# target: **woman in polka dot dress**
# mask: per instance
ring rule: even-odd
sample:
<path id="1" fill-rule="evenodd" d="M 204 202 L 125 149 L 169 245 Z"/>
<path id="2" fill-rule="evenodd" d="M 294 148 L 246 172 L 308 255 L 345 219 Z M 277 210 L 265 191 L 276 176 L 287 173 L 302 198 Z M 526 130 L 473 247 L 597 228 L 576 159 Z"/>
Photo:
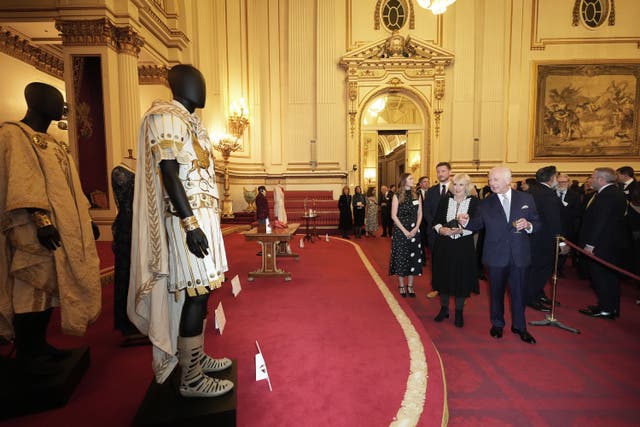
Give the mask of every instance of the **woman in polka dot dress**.
<path id="1" fill-rule="evenodd" d="M 397 193 L 392 197 L 391 218 L 395 226 L 393 230 L 389 274 L 398 276 L 400 296 L 406 297 L 407 293 L 404 284 L 404 278 L 407 277 L 408 296 L 415 297 L 413 279 L 415 275 L 422 275 L 422 254 L 420 230 L 420 224 L 422 217 L 422 207 L 414 186 L 414 180 L 411 174 L 405 173 L 401 175 Z"/>

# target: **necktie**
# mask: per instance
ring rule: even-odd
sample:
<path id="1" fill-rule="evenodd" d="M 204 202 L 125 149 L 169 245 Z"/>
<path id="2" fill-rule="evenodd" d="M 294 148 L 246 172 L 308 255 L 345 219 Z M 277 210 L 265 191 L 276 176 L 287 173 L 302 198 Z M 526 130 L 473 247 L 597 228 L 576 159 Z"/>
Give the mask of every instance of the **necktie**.
<path id="1" fill-rule="evenodd" d="M 558 197 L 562 200 L 560 201 L 564 201 L 565 193 L 565 191 L 562 191 L 562 190 L 558 192 Z"/>
<path id="2" fill-rule="evenodd" d="M 502 195 L 502 204 L 505 215 L 507 219 L 507 221 L 509 221 L 510 211 L 510 206 L 508 197 L 506 195 Z"/>
<path id="3" fill-rule="evenodd" d="M 587 208 L 591 207 L 590 206 L 593 202 L 596 197 L 597 193 L 597 192 L 593 194 L 593 195 L 589 200 L 587 204 Z"/>
<path id="4" fill-rule="evenodd" d="M 441 197 L 444 197 L 446 194 L 446 184 L 442 184 L 444 185 L 441 185 Z"/>

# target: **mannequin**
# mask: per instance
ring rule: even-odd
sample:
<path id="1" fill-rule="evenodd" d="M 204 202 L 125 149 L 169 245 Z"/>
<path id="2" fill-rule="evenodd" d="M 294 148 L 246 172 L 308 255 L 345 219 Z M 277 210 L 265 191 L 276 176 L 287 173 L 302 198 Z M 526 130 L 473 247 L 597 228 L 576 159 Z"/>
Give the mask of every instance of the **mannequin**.
<path id="1" fill-rule="evenodd" d="M 133 156 L 132 149 L 129 149 L 128 156 L 124 157 L 119 165 L 112 170 L 111 177 L 112 188 L 118 211 L 112 226 L 113 243 L 112 248 L 115 257 L 114 270 L 114 327 L 121 332 L 125 339 L 121 345 L 124 347 L 150 344 L 148 338 L 139 331 L 127 316 L 127 300 L 129 284 L 131 253 L 131 233 L 133 200 L 136 165 L 136 160 Z"/>
<path id="2" fill-rule="evenodd" d="M 214 359 L 204 353 L 203 347 L 209 292 L 221 286 L 227 266 L 218 213 L 218 193 L 215 177 L 213 150 L 206 131 L 194 111 L 204 107 L 206 90 L 204 78 L 196 68 L 188 65 L 176 65 L 168 73 L 173 102 L 156 101 L 144 116 L 139 139 L 138 171 L 149 178 L 137 181 L 134 194 L 132 260 L 128 304 L 129 317 L 141 332 L 148 334 L 154 346 L 154 369 L 157 382 L 163 383 L 177 364 L 181 366 L 180 394 L 186 397 L 211 397 L 225 394 L 233 388 L 233 382 L 209 377 L 205 373 L 225 370 L 232 365 L 228 358 Z"/>
<path id="3" fill-rule="evenodd" d="M 99 264 L 94 241 L 93 224 L 89 215 L 89 204 L 81 188 L 76 168 L 64 142 L 57 141 L 46 133 L 51 121 L 61 119 L 64 106 L 63 96 L 55 87 L 42 83 L 31 83 L 24 89 L 28 110 L 21 122 L 8 122 L 0 125 L 0 153 L 4 163 L 0 167 L 0 288 L 0 333 L 6 338 L 14 338 L 17 361 L 27 370 L 45 374 L 53 374 L 55 364 L 70 353 L 53 347 L 46 342 L 46 332 L 53 308 L 60 305 L 63 332 L 80 336 L 99 314 L 101 302 L 101 289 L 99 275 Z"/>

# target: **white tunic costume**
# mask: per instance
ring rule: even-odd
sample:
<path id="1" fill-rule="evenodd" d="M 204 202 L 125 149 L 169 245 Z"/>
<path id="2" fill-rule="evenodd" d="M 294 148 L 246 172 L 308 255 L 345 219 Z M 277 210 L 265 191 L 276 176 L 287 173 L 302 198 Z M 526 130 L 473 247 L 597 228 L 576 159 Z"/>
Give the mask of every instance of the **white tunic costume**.
<path id="1" fill-rule="evenodd" d="M 189 113 L 183 105 L 175 101 L 155 101 L 143 118 L 138 141 L 138 171 L 144 171 L 143 179 L 137 179 L 135 185 L 132 236 L 132 254 L 128 306 L 128 315 L 139 330 L 148 335 L 153 345 L 153 366 L 157 382 L 163 383 L 177 363 L 176 351 L 180 317 L 185 297 L 181 291 L 185 290 L 191 296 L 205 294 L 220 286 L 228 269 L 218 212 L 218 193 L 215 177 L 213 149 L 208 136 L 197 115 Z M 186 242 L 186 235 L 161 183 L 159 164 L 162 160 L 176 160 L 179 164 L 179 178 L 183 185 L 194 215 L 209 244 L 208 255 L 200 259 L 189 251 Z"/>

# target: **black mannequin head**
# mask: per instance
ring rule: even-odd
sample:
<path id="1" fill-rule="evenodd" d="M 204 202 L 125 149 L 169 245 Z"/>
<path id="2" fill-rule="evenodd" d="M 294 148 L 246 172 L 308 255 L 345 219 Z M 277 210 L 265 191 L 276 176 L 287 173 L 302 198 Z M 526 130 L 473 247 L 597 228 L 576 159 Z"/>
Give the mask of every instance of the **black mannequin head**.
<path id="1" fill-rule="evenodd" d="M 180 64 L 171 68 L 168 73 L 168 77 L 169 83 L 174 99 L 181 103 L 190 113 L 194 112 L 196 108 L 204 108 L 206 99 L 206 85 L 205 80 L 201 72 L 194 67 L 189 65 Z"/>
<path id="2" fill-rule="evenodd" d="M 39 132 L 46 132 L 49 125 L 52 120 L 59 120 L 62 118 L 64 106 L 64 99 L 62 93 L 54 87 L 44 83 L 34 82 L 27 85 L 24 92 L 28 108 L 27 112 L 22 121 L 33 129 Z"/>

